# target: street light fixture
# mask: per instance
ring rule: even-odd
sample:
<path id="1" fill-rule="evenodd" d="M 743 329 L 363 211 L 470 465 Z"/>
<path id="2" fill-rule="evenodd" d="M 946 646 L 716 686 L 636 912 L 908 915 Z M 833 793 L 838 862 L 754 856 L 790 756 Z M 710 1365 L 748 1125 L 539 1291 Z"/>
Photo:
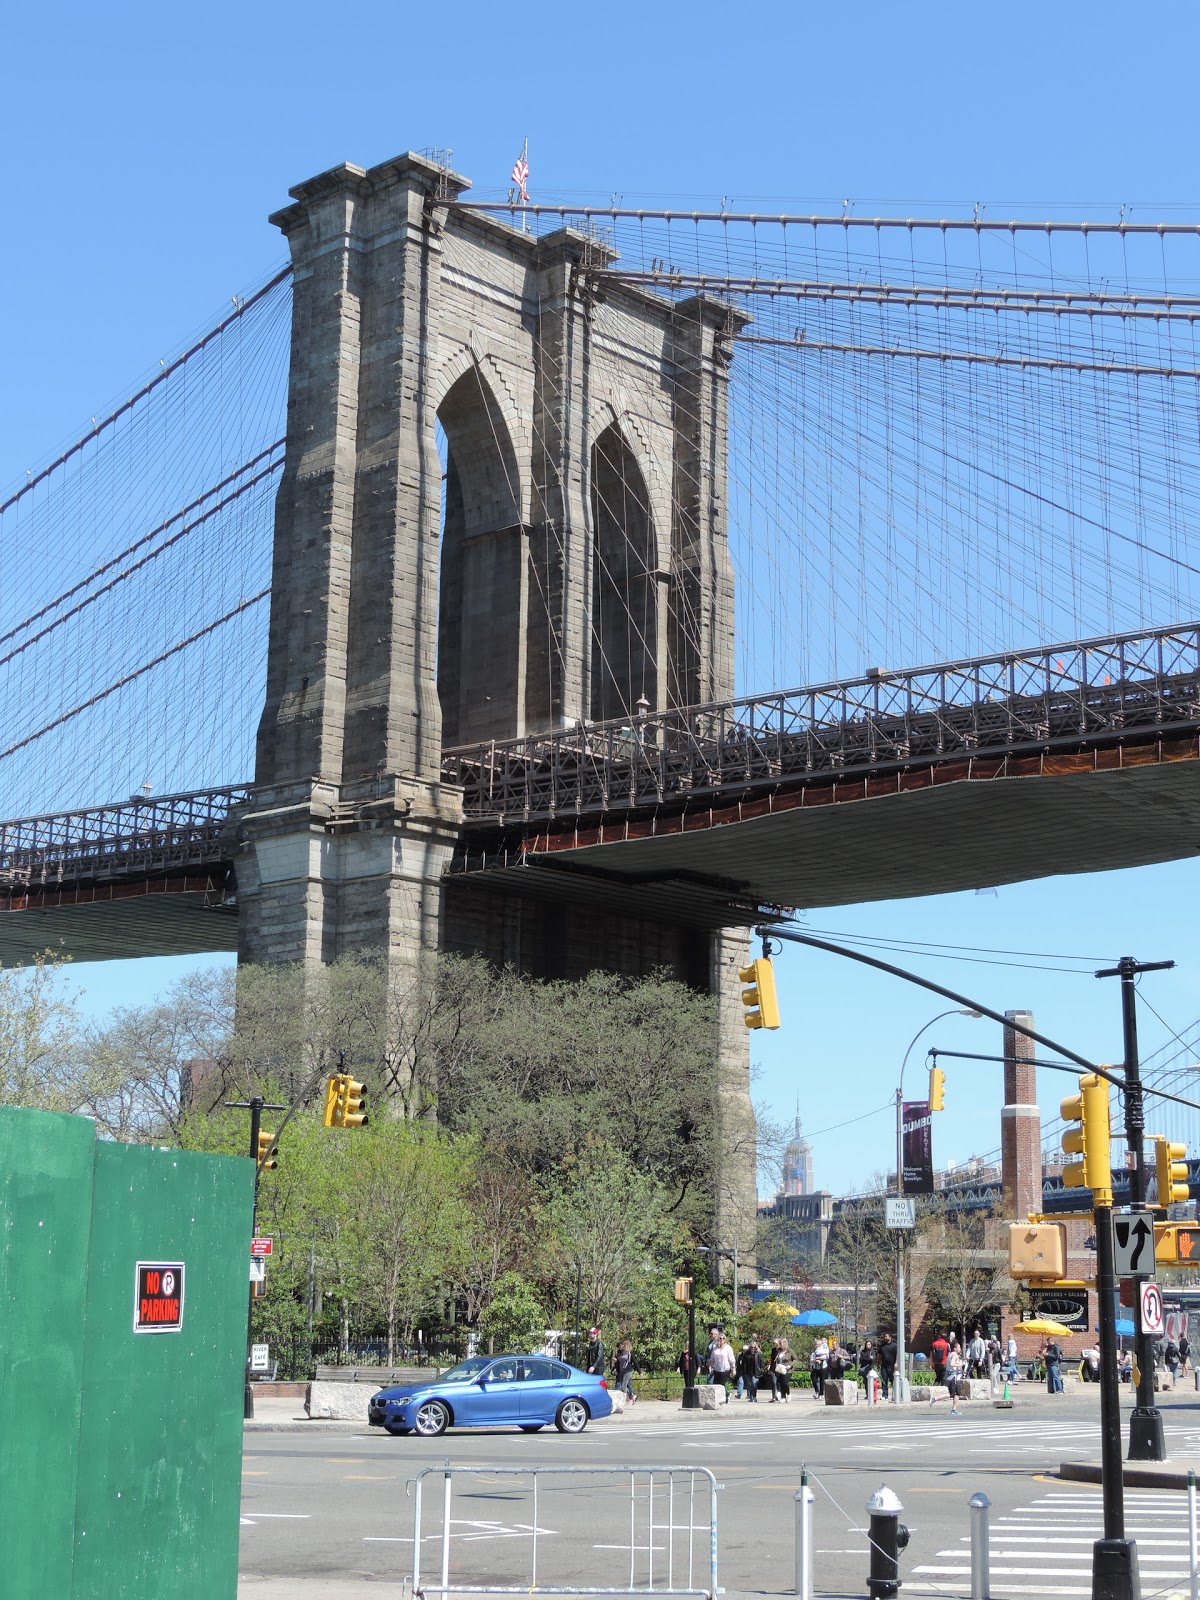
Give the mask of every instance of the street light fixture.
<path id="1" fill-rule="evenodd" d="M 897 1351 L 895 1381 L 893 1385 L 894 1403 L 901 1404 L 909 1399 L 906 1347 L 905 1267 L 903 1230 L 898 1230 L 897 1246 L 896 1293 L 896 1337 Z M 923 1025 L 912 1038 L 903 1056 L 896 1095 L 896 1192 L 898 1197 L 904 1194 L 903 1137 L 903 1089 L 904 1075 L 910 1054 L 922 1035 L 938 1022 L 952 1015 L 960 1015 L 976 1019 L 984 1015 L 981 1011 L 966 1007 L 947 1008 Z"/>
<path id="2" fill-rule="evenodd" d="M 738 1246 L 736 1244 L 729 1246 L 697 1247 L 697 1253 L 712 1254 L 719 1257 L 723 1255 L 732 1259 L 732 1282 L 733 1304 L 731 1322 L 732 1333 L 736 1337 L 737 1333 L 739 1277 L 739 1261 Z"/>

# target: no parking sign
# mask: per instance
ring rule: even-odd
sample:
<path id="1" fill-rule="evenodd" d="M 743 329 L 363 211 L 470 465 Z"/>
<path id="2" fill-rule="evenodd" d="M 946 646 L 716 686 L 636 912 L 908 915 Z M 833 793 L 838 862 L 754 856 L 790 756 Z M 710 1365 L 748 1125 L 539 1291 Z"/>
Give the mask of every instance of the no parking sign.
<path id="1" fill-rule="evenodd" d="M 1140 1321 L 1141 1331 L 1145 1334 L 1156 1336 L 1163 1332 L 1165 1315 L 1162 1291 L 1156 1282 L 1151 1280 L 1141 1283 L 1139 1296 L 1140 1302 Z"/>

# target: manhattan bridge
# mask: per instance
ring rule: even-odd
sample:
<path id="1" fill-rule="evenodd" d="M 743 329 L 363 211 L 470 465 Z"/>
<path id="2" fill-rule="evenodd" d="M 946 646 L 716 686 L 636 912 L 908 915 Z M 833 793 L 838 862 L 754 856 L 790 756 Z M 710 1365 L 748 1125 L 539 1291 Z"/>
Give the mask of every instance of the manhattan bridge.
<path id="1" fill-rule="evenodd" d="M 1175 222 L 774 214 L 476 202 L 444 152 L 410 153 L 368 170 L 348 164 L 297 185 L 275 222 L 290 259 L 0 499 L 5 579 L 0 604 L 0 959 L 13 965 L 51 947 L 84 959 L 237 948 L 246 960 L 324 961 L 368 950 L 402 966 L 431 948 L 479 952 L 538 976 L 665 967 L 723 996 L 722 1051 L 731 1095 L 742 1097 L 745 1045 L 732 969 L 744 958 L 749 926 L 783 912 L 1184 858 L 1200 846 L 1200 226 Z"/>

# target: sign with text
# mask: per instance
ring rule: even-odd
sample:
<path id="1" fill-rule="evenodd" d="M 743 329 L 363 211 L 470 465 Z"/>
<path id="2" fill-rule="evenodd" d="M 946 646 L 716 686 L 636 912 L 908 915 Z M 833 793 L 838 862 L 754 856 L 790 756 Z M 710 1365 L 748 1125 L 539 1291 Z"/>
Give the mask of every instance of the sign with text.
<path id="1" fill-rule="evenodd" d="M 1089 1325 L 1087 1288 L 1069 1290 L 1059 1289 L 1036 1292 L 1029 1295 L 1033 1316 L 1058 1322 L 1075 1332 L 1087 1332 Z"/>
<path id="2" fill-rule="evenodd" d="M 264 1258 L 257 1256 L 251 1256 L 249 1264 L 250 1269 L 249 1276 L 249 1281 L 254 1284 L 266 1282 L 266 1262 Z"/>
<path id="3" fill-rule="evenodd" d="M 273 1239 L 269 1237 L 256 1237 L 251 1240 L 251 1256 L 268 1257 L 273 1254 Z"/>
<path id="4" fill-rule="evenodd" d="M 250 1366 L 252 1372 L 265 1372 L 270 1370 L 269 1344 L 253 1344 L 251 1348 L 251 1359 Z"/>
<path id="5" fill-rule="evenodd" d="M 890 1230 L 910 1230 L 915 1228 L 915 1201 L 910 1195 L 895 1197 L 886 1197 L 885 1202 L 885 1213 L 886 1227 Z"/>
<path id="6" fill-rule="evenodd" d="M 182 1327 L 184 1304 L 184 1263 L 137 1262 L 135 1275 L 134 1332 L 179 1332 Z"/>
<path id="7" fill-rule="evenodd" d="M 926 1101 L 904 1102 L 902 1106 L 902 1139 L 903 1189 L 908 1194 L 932 1194 L 934 1190 L 930 1104 Z"/>

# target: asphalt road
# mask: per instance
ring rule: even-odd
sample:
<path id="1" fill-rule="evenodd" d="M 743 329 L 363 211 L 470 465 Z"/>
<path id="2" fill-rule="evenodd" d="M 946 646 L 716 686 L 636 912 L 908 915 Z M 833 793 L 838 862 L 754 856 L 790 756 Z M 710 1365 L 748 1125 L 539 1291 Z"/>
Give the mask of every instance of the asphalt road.
<path id="1" fill-rule="evenodd" d="M 912 1539 L 903 1560 L 904 1594 L 969 1595 L 968 1500 L 982 1489 L 992 1502 L 993 1595 L 1089 1595 L 1090 1541 L 1099 1534 L 1100 1491 L 1051 1478 L 1060 1461 L 1098 1458 L 1098 1395 L 1087 1386 L 1076 1396 L 1053 1397 L 1024 1388 L 1011 1412 L 980 1406 L 953 1418 L 946 1407 L 835 1411 L 800 1393 L 788 1407 L 733 1405 L 717 1415 L 645 1406 L 572 1437 L 499 1431 L 451 1433 L 440 1439 L 390 1438 L 368 1428 L 352 1434 L 257 1433 L 246 1436 L 241 1559 L 245 1600 L 358 1600 L 359 1595 L 396 1593 L 413 1571 L 413 1482 L 422 1467 L 476 1468 L 453 1479 L 449 1552 L 452 1582 L 530 1584 L 535 1524 L 539 1584 L 583 1584 L 646 1587 L 652 1561 L 656 1588 L 671 1574 L 677 1586 L 690 1558 L 696 1587 L 707 1587 L 708 1533 L 707 1480 L 691 1467 L 711 1470 L 718 1482 L 719 1581 L 730 1596 L 789 1593 L 794 1583 L 794 1498 L 804 1464 L 814 1491 L 815 1589 L 821 1597 L 864 1596 L 868 1560 L 863 1503 L 884 1481 L 899 1495 Z M 1187 1594 L 1186 1495 L 1127 1490 L 1131 1534 L 1139 1538 L 1144 1597 Z M 1200 1394 L 1184 1389 L 1162 1397 L 1172 1460 L 1200 1463 Z M 444 1474 L 424 1478 L 421 1568 L 429 1578 L 441 1568 Z M 632 1499 L 629 1473 L 584 1472 L 541 1480 L 535 1514 L 529 1479 L 495 1470 L 530 1466 L 640 1470 Z M 648 1495 L 650 1465 L 678 1467 L 670 1492 L 665 1475 L 655 1478 L 652 1512 Z"/>

